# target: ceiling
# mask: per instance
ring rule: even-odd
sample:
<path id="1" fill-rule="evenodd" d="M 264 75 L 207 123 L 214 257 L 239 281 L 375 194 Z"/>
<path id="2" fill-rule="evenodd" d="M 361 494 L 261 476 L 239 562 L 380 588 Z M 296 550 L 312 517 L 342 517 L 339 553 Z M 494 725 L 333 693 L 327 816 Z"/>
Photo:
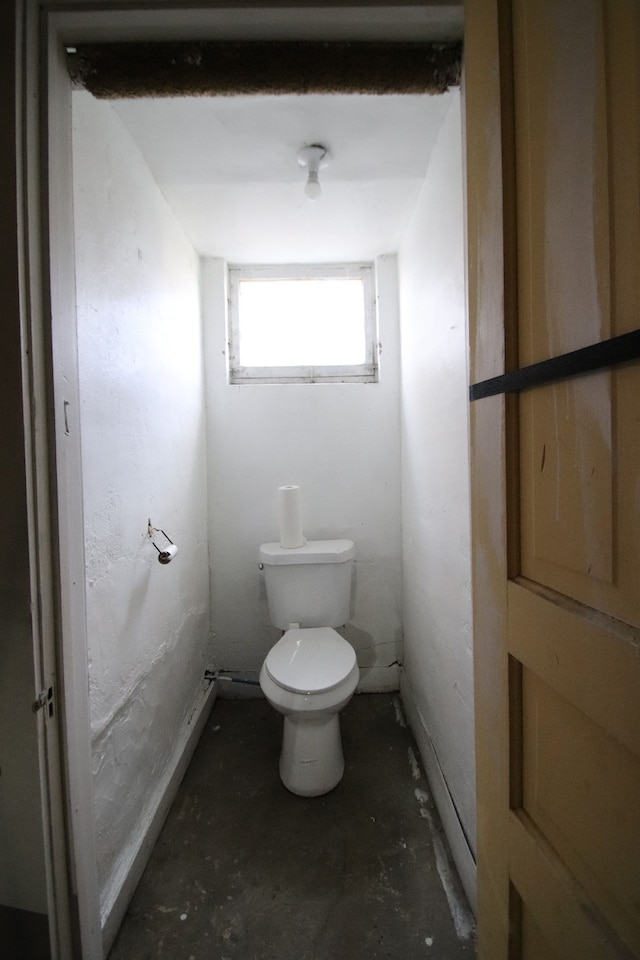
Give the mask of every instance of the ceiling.
<path id="1" fill-rule="evenodd" d="M 194 247 L 202 255 L 222 257 L 232 262 L 313 262 L 365 259 L 396 251 L 413 212 L 438 131 L 455 92 L 435 96 L 335 95 L 228 97 L 110 101 L 142 153 L 157 182 Z M 440 3 L 426 0 L 422 3 L 320 6 L 299 4 L 296 9 L 235 6 L 187 11 L 173 10 L 151 21 L 140 14 L 111 14 L 96 28 L 96 17 L 82 29 L 75 17 L 75 40 L 215 38 L 219 39 L 402 40 L 448 40 L 462 37 L 462 0 Z M 305 174 L 296 161 L 300 147 L 314 143 L 322 143 L 330 152 L 330 163 L 321 173 L 322 195 L 312 202 L 304 194 Z"/>
<path id="2" fill-rule="evenodd" d="M 232 262 L 305 262 L 362 259 L 396 251 L 413 212 L 439 128 L 455 93 L 440 95 L 305 95 L 173 98 L 110 101 L 144 157 L 154 177 L 193 246 L 201 255 L 225 258 Z M 303 191 L 307 176 L 296 160 L 299 148 L 317 142 L 327 147 L 331 158 L 320 174 L 322 193 L 318 200 L 309 200 Z"/>

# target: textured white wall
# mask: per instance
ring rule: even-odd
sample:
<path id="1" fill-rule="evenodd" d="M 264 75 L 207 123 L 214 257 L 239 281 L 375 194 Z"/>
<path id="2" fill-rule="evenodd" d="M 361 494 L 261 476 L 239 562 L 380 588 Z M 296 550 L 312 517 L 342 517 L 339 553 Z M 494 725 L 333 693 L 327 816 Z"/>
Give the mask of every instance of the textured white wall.
<path id="1" fill-rule="evenodd" d="M 402 475 L 404 667 L 406 683 L 434 749 L 459 816 L 472 846 L 475 842 L 475 788 L 470 570 L 470 532 L 467 380 L 460 96 L 451 92 L 451 104 L 432 155 L 417 210 L 400 249 L 399 260 L 402 345 Z"/>
<path id="2" fill-rule="evenodd" d="M 206 444 L 199 290 L 199 262 L 111 106 L 79 91 L 73 95 L 74 196 L 76 229 L 78 324 L 87 591 L 87 617 L 97 850 L 103 915 L 108 912 L 146 827 L 195 706 L 202 698 L 202 677 L 209 651 Z M 178 544 L 180 552 L 171 564 L 162 567 L 145 531 L 148 517 Z"/>
<path id="3" fill-rule="evenodd" d="M 285 484 L 300 484 L 304 531 L 308 539 L 349 537 L 356 547 L 356 582 L 354 615 L 344 634 L 355 646 L 362 675 L 360 690 L 397 689 L 400 637 L 399 386 L 396 258 L 392 256 L 378 259 L 379 332 L 383 347 L 379 384 L 230 385 L 226 383 L 224 261 L 204 260 L 203 289 L 208 378 L 210 531 L 212 618 L 217 668 L 256 676 L 267 652 L 280 635 L 269 623 L 263 580 L 258 569 L 259 544 L 279 539 L 277 486 Z M 238 687 L 224 686 L 222 694 L 238 693 Z"/>

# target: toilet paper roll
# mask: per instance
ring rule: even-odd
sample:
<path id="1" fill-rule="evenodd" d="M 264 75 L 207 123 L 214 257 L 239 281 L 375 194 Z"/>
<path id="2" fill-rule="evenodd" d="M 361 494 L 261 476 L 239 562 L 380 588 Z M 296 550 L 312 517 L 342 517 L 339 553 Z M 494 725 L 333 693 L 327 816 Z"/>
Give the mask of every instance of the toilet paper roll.
<path id="1" fill-rule="evenodd" d="M 164 550 L 159 552 L 158 559 L 161 564 L 167 564 L 177 555 L 178 549 L 175 544 L 172 544 Z"/>
<path id="2" fill-rule="evenodd" d="M 286 485 L 278 488 L 279 492 L 280 522 L 280 545 L 285 548 L 296 548 L 304 545 L 304 538 L 302 528 L 300 487 L 296 485 Z"/>

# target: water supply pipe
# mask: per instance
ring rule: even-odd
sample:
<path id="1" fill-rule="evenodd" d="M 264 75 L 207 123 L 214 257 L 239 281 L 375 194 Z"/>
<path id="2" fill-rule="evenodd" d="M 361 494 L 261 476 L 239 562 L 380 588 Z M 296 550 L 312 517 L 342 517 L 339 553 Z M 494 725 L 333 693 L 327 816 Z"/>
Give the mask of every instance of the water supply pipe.
<path id="1" fill-rule="evenodd" d="M 230 676 L 209 670 L 205 670 L 204 679 L 210 683 L 220 680 L 221 681 L 239 683 L 247 685 L 260 686 L 259 681 L 238 677 Z"/>

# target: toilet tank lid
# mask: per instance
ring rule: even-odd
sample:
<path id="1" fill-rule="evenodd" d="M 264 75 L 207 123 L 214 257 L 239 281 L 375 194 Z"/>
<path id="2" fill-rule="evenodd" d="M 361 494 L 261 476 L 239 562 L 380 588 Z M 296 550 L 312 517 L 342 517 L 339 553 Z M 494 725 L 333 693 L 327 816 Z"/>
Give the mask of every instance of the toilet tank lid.
<path id="1" fill-rule="evenodd" d="M 303 546 L 295 548 L 286 548 L 277 543 L 268 543 L 260 546 L 260 562 L 269 565 L 324 563 L 338 563 L 347 561 L 352 559 L 354 555 L 354 542 L 345 538 L 335 540 L 327 540 L 307 541 Z"/>

